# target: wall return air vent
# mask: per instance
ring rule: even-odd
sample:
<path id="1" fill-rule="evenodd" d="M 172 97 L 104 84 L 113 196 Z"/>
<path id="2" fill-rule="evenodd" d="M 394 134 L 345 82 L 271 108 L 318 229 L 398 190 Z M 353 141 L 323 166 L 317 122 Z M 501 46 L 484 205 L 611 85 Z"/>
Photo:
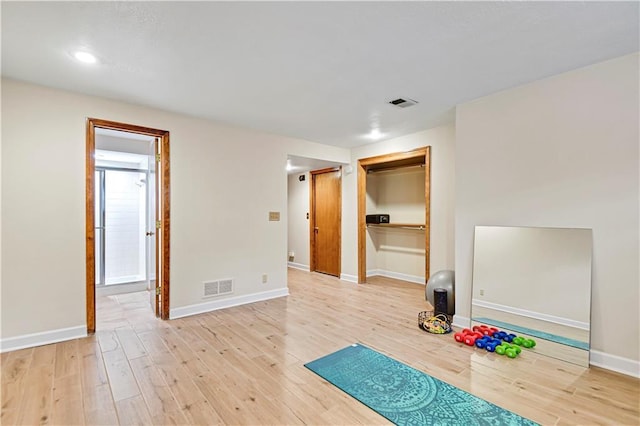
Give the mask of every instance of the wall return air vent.
<path id="1" fill-rule="evenodd" d="M 233 293 L 234 282 L 233 279 L 222 279 L 222 280 L 203 282 L 203 297 L 211 297 L 224 295 Z"/>
<path id="2" fill-rule="evenodd" d="M 400 108 L 405 108 L 416 105 L 418 102 L 414 100 L 407 98 L 398 98 L 388 102 L 390 104 Z"/>

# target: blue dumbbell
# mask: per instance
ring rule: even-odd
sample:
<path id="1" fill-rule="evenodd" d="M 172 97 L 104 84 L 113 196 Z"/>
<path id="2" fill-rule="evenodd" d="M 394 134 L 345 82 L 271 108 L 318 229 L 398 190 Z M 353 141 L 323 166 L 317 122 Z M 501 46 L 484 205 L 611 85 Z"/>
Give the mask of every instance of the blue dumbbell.
<path id="1" fill-rule="evenodd" d="M 499 339 L 500 339 L 508 343 L 511 343 L 512 341 L 516 336 L 515 334 L 510 334 L 503 331 L 499 331 L 496 333 L 494 333 L 493 337 Z"/>
<path id="2" fill-rule="evenodd" d="M 486 347 L 486 345 L 490 342 L 491 338 L 491 337 L 486 335 L 481 338 L 477 340 L 476 340 L 475 344 L 478 348 L 482 349 Z"/>
<path id="3" fill-rule="evenodd" d="M 485 344 L 485 346 L 486 350 L 490 352 L 494 352 L 496 347 L 500 345 L 502 343 L 500 339 L 498 339 L 492 338 L 490 341 Z"/>
<path id="4" fill-rule="evenodd" d="M 503 331 L 499 331 L 495 333 L 494 333 L 493 337 L 499 339 L 503 339 L 506 335 L 507 337 L 507 333 Z"/>
<path id="5" fill-rule="evenodd" d="M 514 340 L 513 339 L 517 337 L 515 334 L 507 334 L 506 336 L 502 338 L 502 340 L 508 343 L 510 343 Z"/>

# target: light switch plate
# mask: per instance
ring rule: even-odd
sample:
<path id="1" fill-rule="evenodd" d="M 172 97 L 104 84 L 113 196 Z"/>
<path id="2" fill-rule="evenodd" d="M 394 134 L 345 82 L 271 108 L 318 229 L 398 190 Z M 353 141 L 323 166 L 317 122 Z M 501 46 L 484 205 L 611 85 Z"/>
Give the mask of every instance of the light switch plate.
<path id="1" fill-rule="evenodd" d="M 280 221 L 280 212 L 276 212 L 270 211 L 269 214 L 269 221 Z"/>

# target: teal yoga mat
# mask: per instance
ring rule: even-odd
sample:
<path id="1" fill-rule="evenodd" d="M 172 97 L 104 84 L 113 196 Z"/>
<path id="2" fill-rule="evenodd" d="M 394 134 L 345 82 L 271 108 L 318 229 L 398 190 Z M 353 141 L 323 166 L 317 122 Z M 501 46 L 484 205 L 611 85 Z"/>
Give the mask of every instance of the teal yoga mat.
<path id="1" fill-rule="evenodd" d="M 309 369 L 397 425 L 537 425 L 536 423 L 486 401 L 362 345 L 355 344 L 304 365 Z"/>

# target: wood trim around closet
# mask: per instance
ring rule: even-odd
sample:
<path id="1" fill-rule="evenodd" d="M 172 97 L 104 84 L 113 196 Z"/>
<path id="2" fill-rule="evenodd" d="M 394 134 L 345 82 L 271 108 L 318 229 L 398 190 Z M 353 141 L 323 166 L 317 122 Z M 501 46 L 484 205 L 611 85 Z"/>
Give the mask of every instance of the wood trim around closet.
<path id="1" fill-rule="evenodd" d="M 358 283 L 366 283 L 366 186 L 367 174 L 369 170 L 383 170 L 389 168 L 396 168 L 414 165 L 423 164 L 425 169 L 425 283 L 429 279 L 430 273 L 430 210 L 431 146 L 405 152 L 394 153 L 360 159 L 358 161 L 357 174 L 357 186 L 358 234 Z"/>
<path id="2" fill-rule="evenodd" d="M 430 203 L 431 181 L 431 146 L 426 146 L 425 151 L 425 221 L 425 286 L 430 276 Z"/>

